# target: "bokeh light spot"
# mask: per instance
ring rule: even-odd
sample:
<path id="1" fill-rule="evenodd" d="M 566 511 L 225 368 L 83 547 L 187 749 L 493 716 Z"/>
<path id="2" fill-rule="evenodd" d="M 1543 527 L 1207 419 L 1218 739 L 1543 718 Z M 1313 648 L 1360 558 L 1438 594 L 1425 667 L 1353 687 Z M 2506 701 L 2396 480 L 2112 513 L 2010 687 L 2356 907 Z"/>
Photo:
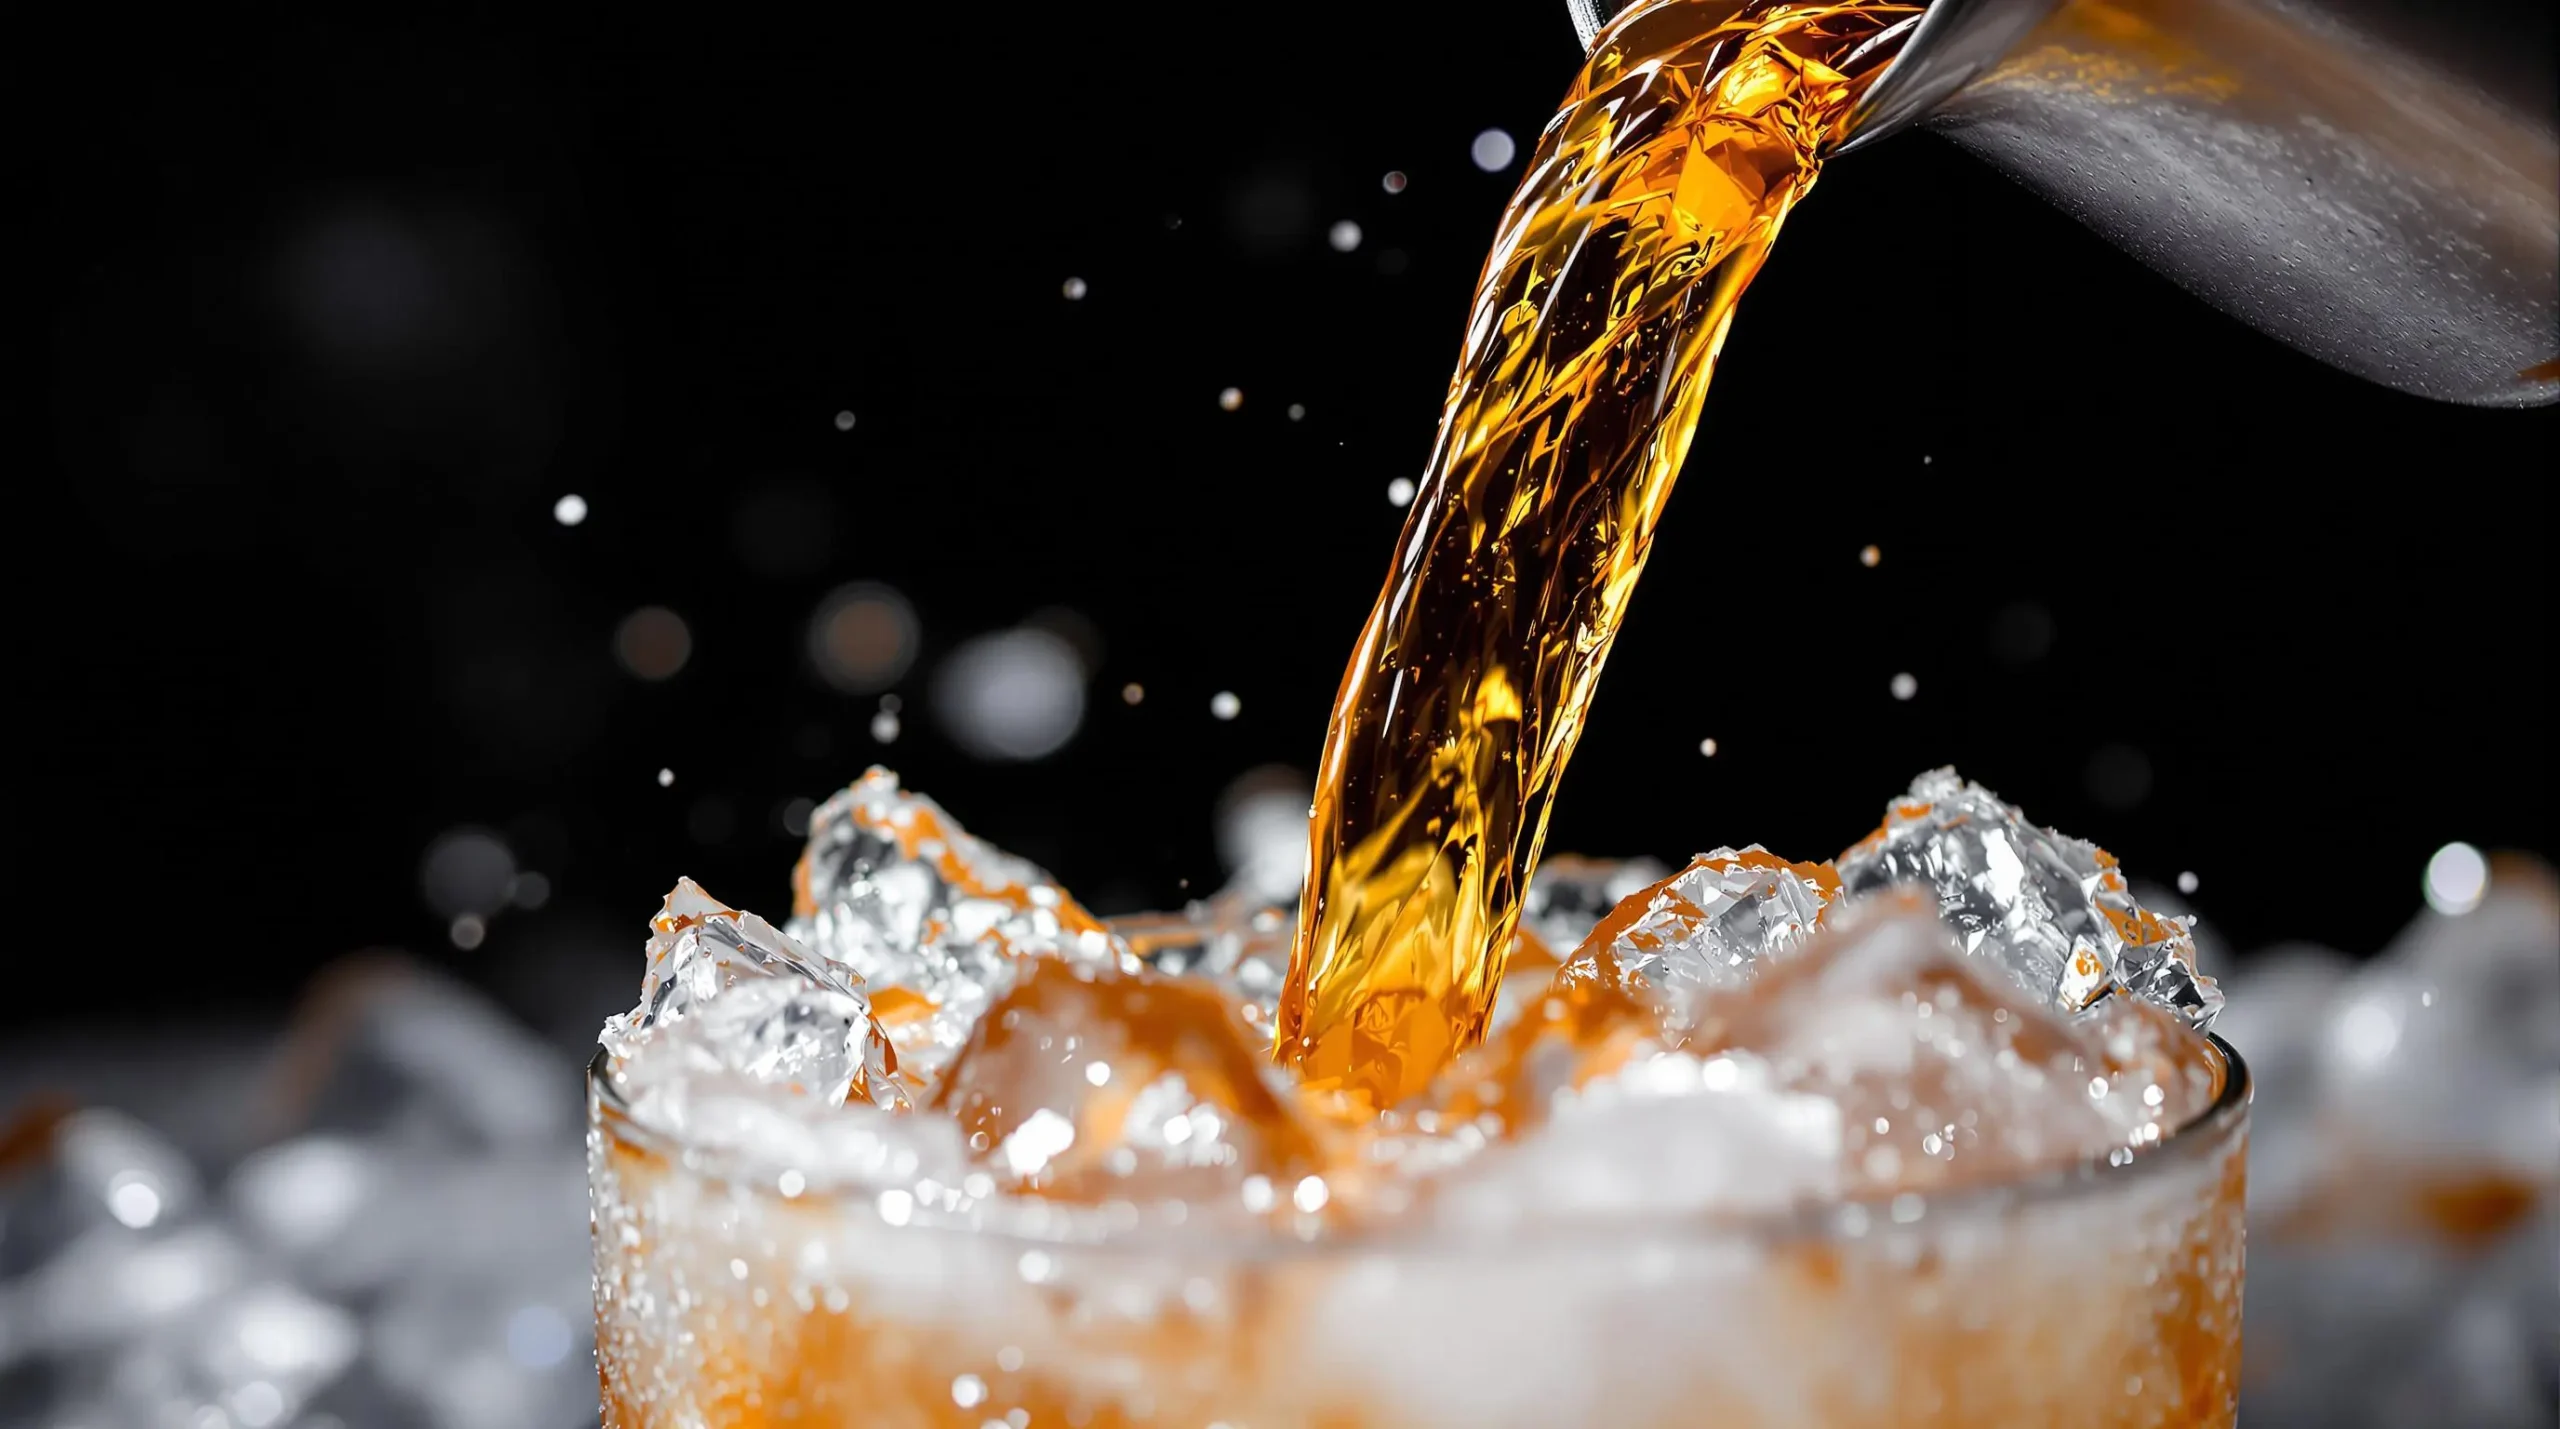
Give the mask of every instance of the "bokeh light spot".
<path id="1" fill-rule="evenodd" d="M 934 711 L 956 745 L 979 758 L 994 761 L 1027 761 L 1043 758 L 1063 747 L 1078 732 L 1084 713 L 1084 670 L 1077 651 L 1067 639 L 1051 630 L 1025 627 L 977 637 L 963 644 L 935 671 Z"/>
<path id="2" fill-rule="evenodd" d="M 2451 916 L 2467 914 L 2479 905 L 2487 891 L 2489 876 L 2487 861 L 2479 849 L 2466 842 L 2453 842 L 2438 850 L 2429 860 L 2424 874 L 2424 893 L 2429 906 L 2439 913 Z"/>
<path id="3" fill-rule="evenodd" d="M 693 642 L 686 622 L 671 609 L 651 605 L 634 611 L 618 625 L 613 641 L 616 657 L 628 672 L 643 681 L 660 682 L 674 677 L 689 661 Z"/>
<path id="4" fill-rule="evenodd" d="M 808 654 L 817 673 L 826 684 L 847 694 L 871 694 L 892 685 L 911 668 L 920 647 L 920 627 L 913 609 L 901 593 L 875 581 L 841 586 L 821 600 L 811 619 L 807 634 Z"/>

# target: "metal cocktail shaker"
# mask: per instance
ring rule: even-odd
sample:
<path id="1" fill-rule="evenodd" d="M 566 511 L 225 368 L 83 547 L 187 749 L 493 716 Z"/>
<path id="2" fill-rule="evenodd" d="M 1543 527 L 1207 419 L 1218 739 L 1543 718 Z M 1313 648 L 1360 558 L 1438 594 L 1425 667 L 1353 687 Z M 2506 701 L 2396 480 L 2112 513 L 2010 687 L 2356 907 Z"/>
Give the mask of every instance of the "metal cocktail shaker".
<path id="1" fill-rule="evenodd" d="M 2560 400 L 2560 160 L 2548 10 L 2533 0 L 1933 0 L 1863 103 L 1843 153 L 1919 124 L 1944 133 L 2141 260 L 2232 315 L 2336 367 L 2410 394 L 2482 406 L 2533 406 Z M 1608 19 L 1644 0 L 1567 0 L 1587 49 Z"/>

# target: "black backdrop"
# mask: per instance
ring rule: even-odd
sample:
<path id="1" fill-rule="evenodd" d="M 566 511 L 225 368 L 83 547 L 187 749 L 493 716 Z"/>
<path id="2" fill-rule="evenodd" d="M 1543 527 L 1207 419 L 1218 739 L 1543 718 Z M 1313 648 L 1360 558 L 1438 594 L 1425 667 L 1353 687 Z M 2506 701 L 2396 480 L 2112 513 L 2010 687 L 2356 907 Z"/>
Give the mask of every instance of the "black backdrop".
<path id="1" fill-rule="evenodd" d="M 1479 129 L 1533 135 L 1576 59 L 1562 6 L 1447 14 L 1060 6 L 1028 20 L 691 16 L 681 26 L 392 14 L 90 29 L 17 56 L 21 93 L 40 102 L 17 223 L 34 414 L 17 431 L 14 875 L 24 919 L 9 1021 L 54 1016 L 31 992 L 59 973 L 114 982 L 82 1009 L 167 1014 L 271 1001 L 347 948 L 397 942 L 531 998 L 563 967 L 631 977 L 644 917 L 676 873 L 778 914 L 793 846 L 778 811 L 879 759 L 1106 908 L 1168 903 L 1216 879 L 1212 802 L 1255 765 L 1312 766 L 1330 696 L 1401 519 L 1383 493 L 1423 459 L 1477 263 L 1511 180 L 1469 163 Z M 2436 407 L 2342 379 L 2207 310 L 1933 138 L 1909 137 L 1835 166 L 1750 297 L 1558 813 L 1551 848 L 1670 854 L 1746 840 L 1817 858 L 1857 837 L 1914 771 L 1948 761 L 2157 880 L 2198 873 L 2197 906 L 2232 944 L 2305 936 L 2365 952 L 2415 911 L 2425 857 L 2448 839 L 2549 850 L 2550 413 Z M 1100 637 L 1085 725 L 1053 759 L 992 766 L 961 753 L 922 710 L 934 662 L 964 638 L 1062 606 Z M 874 708 L 810 677 L 802 628 L 824 591 L 855 578 L 894 584 L 922 621 L 903 737 L 881 752 L 866 732 Z M 555 894 L 460 950 L 419 893 L 421 851 L 463 824 L 497 829 Z M 675 679 L 643 684 L 614 662 L 616 622 L 649 603 L 683 615 L 694 651 Z M 593 512 L 573 529 L 551 515 L 568 491 Z"/>

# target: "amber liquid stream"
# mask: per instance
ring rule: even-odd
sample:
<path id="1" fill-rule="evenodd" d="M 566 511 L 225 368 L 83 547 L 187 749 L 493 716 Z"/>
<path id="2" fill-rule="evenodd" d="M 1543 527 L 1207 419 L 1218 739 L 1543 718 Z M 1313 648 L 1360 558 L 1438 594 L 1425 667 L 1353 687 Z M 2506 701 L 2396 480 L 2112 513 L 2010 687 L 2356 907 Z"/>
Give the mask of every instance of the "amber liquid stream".
<path id="1" fill-rule="evenodd" d="M 1354 649 L 1331 718 L 1312 811 L 1307 892 L 1276 1026 L 1275 1054 L 1356 1115 L 1402 1102 L 1483 1032 L 1558 785 L 1692 435 L 1737 302 L 1870 81 L 1894 51 L 1918 4 L 1666 0 L 1631 14 L 1606 33 L 1533 154 L 1481 276 L 1435 446 L 1385 584 Z"/>

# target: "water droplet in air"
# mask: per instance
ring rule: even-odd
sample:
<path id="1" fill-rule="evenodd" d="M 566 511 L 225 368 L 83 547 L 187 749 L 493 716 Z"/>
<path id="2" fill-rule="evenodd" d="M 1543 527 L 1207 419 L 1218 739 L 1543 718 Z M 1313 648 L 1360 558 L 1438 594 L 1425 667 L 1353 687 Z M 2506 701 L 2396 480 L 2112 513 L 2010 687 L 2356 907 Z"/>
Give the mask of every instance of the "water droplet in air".
<path id="1" fill-rule="evenodd" d="M 1907 672 L 1900 672 L 1892 677 L 1889 688 L 1894 699 L 1901 701 L 1911 700 L 1916 695 L 1918 684 L 1915 676 Z"/>
<path id="2" fill-rule="evenodd" d="M 1386 491 L 1391 505 L 1400 508 L 1409 507 L 1416 494 L 1416 485 L 1410 478 L 1398 477 L 1391 480 Z"/>
<path id="3" fill-rule="evenodd" d="M 555 502 L 553 513 L 555 520 L 564 527 L 573 527 L 581 524 L 588 514 L 588 503 L 581 495 L 570 493 L 562 496 Z"/>
<path id="4" fill-rule="evenodd" d="M 2182 871 L 2177 877 L 2175 886 L 2182 895 L 2193 895 L 2201 884 L 2197 876 L 2193 871 Z"/>
<path id="5" fill-rule="evenodd" d="M 1402 170 L 1390 170 L 1383 176 L 1381 182 L 1383 190 L 1390 194 L 1399 194 L 1407 188 L 1409 182 L 1408 177 Z"/>
<path id="6" fill-rule="evenodd" d="M 671 787 L 675 780 L 675 775 L 671 768 L 663 767 L 657 773 L 657 782 L 661 788 Z"/>
<path id="7" fill-rule="evenodd" d="M 1218 397 L 1218 404 L 1223 411 L 1234 412 L 1242 406 L 1243 394 L 1239 388 L 1229 387 L 1222 390 Z"/>
<path id="8" fill-rule="evenodd" d="M 849 410 L 841 410 L 834 416 L 834 424 L 837 430 L 841 432 L 851 431 L 856 425 L 857 421 L 856 414 Z"/>
<path id="9" fill-rule="evenodd" d="M 1222 690 L 1213 695 L 1210 705 L 1212 716 L 1221 721 L 1231 721 L 1239 715 L 1241 710 L 1241 700 L 1234 692 Z"/>
<path id="10" fill-rule="evenodd" d="M 1145 696 L 1144 688 L 1140 683 L 1132 682 L 1124 685 L 1120 695 L 1125 703 L 1132 706 L 1140 704 Z"/>
<path id="11" fill-rule="evenodd" d="M 1086 297 L 1089 291 L 1088 283 L 1080 277 L 1070 276 L 1063 282 L 1061 290 L 1064 298 L 1070 301 L 1080 301 Z"/>
<path id="12" fill-rule="evenodd" d="M 1362 230 L 1356 222 L 1345 219 L 1332 224 L 1328 234 L 1328 242 L 1335 251 L 1345 253 L 1353 252 L 1360 246 L 1362 239 Z"/>
<path id="13" fill-rule="evenodd" d="M 1516 155 L 1516 144 L 1508 132 L 1496 128 L 1483 131 L 1473 139 L 1470 152 L 1474 163 L 1485 172 L 1497 172 L 1508 166 Z"/>
<path id="14" fill-rule="evenodd" d="M 1859 554 L 1860 563 L 1866 567 L 1873 568 L 1880 564 L 1881 552 L 1879 547 L 1872 543 L 1863 547 Z"/>
<path id="15" fill-rule="evenodd" d="M 1716 739 L 1711 737 L 1700 740 L 1699 750 L 1702 756 L 1713 757 L 1718 753 L 1718 743 Z"/>

